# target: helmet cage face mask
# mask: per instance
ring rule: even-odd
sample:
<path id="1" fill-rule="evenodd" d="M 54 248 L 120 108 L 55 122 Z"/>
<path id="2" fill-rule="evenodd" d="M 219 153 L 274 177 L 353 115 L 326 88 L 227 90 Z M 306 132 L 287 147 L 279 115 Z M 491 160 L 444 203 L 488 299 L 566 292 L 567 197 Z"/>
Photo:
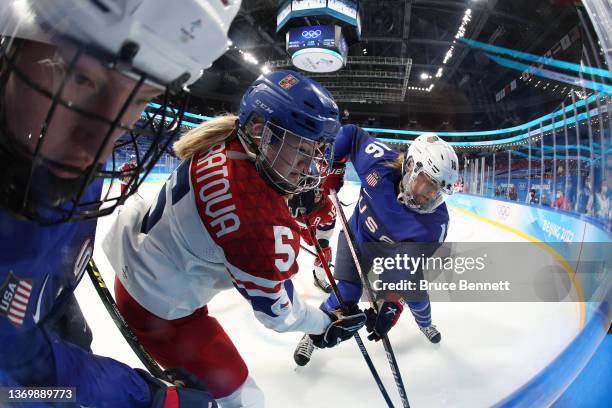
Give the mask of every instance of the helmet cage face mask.
<path id="1" fill-rule="evenodd" d="M 333 155 L 333 142 L 317 142 L 301 136 L 269 121 L 264 124 L 261 134 L 256 161 L 258 169 L 276 189 L 284 193 L 292 194 L 310 190 L 317 187 L 322 179 L 322 174 L 326 174 L 331 166 Z"/>
<path id="2" fill-rule="evenodd" d="M 25 72 L 19 62 L 21 55 L 33 41 L 0 36 L 0 154 L 5 160 L 0 178 L 0 205 L 17 216 L 37 221 L 42 224 L 55 224 L 68 221 L 95 218 L 110 213 L 136 190 L 172 141 L 179 130 L 186 102 L 185 97 L 175 97 L 176 83 L 165 84 L 130 66 L 129 59 L 121 52 L 113 56 L 99 49 L 74 43 L 65 39 L 57 39 L 56 45 L 42 44 L 54 50 L 52 57 L 41 60 L 40 64 L 48 64 L 50 77 L 42 78 Z M 41 108 L 43 121 L 35 129 L 26 129 L 27 117 L 11 115 L 7 102 L 14 103 L 7 95 L 7 85 L 11 82 L 30 95 L 34 95 Z M 62 134 L 59 128 L 62 116 L 74 118 L 75 123 L 66 124 L 76 134 L 81 128 L 87 139 L 89 165 L 84 168 L 82 160 L 77 166 L 70 160 L 62 160 L 62 150 L 76 149 L 71 142 L 73 135 Z M 116 101 L 114 112 L 104 108 L 105 98 L 111 88 L 96 76 L 87 77 L 87 67 L 93 67 L 95 72 L 104 72 L 104 79 L 116 79 L 111 84 L 123 84 L 115 91 L 125 94 L 124 99 Z M 84 194 L 88 187 L 95 179 L 111 181 L 100 198 L 85 201 Z M 142 111 L 149 99 L 162 91 L 163 95 L 154 109 L 143 112 L 137 126 L 123 121 L 132 120 L 136 109 Z M 133 154 L 136 167 L 124 171 L 118 169 Z M 127 191 L 122 194 L 116 190 L 120 179 L 127 181 Z M 171 99 L 179 102 L 178 110 L 169 108 Z M 104 163 L 110 152 L 111 158 Z M 21 92 L 15 98 L 21 98 Z"/>
<path id="3" fill-rule="evenodd" d="M 398 201 L 415 211 L 422 214 L 427 214 L 432 213 L 447 199 L 450 194 L 436 179 L 433 175 L 429 174 L 420 162 L 414 163 L 414 158 L 410 156 L 403 161 L 402 170 L 402 177 L 400 181 L 399 190 Z"/>

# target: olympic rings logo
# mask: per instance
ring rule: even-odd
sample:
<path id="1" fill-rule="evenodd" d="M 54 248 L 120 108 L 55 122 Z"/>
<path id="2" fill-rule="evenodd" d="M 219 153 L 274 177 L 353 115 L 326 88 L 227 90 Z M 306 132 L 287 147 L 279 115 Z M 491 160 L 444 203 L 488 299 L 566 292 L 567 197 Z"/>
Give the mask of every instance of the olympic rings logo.
<path id="1" fill-rule="evenodd" d="M 502 220 L 506 220 L 510 215 L 510 209 L 508 206 L 502 205 L 498 205 L 497 209 L 498 217 L 502 219 Z"/>
<path id="2" fill-rule="evenodd" d="M 308 39 L 313 39 L 317 38 L 321 35 L 322 31 L 318 29 L 316 30 L 303 31 L 301 35 L 305 38 Z"/>

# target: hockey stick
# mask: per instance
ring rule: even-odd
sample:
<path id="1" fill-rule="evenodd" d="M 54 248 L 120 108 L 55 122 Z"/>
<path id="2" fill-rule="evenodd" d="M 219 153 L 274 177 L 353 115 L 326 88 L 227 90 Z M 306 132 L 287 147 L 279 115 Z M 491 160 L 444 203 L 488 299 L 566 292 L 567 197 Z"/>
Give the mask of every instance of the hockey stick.
<path id="1" fill-rule="evenodd" d="M 107 311 L 121 333 L 138 358 L 152 375 L 167 382 L 172 383 L 162 369 L 149 353 L 144 348 L 136 336 L 132 331 L 118 309 L 117 305 L 109 290 L 92 257 L 89 262 L 86 269 L 91 280 Z"/>
<path id="2" fill-rule="evenodd" d="M 318 257 L 317 253 L 314 252 L 310 249 L 304 245 L 302 244 L 300 244 L 301 249 L 302 249 L 309 254 L 313 256 L 318 258 Z M 331 263 L 328 264 L 330 268 L 335 266 Z"/>
<path id="3" fill-rule="evenodd" d="M 366 276 L 362 270 L 359 260 L 356 245 L 344 213 L 340 205 L 336 192 L 332 189 L 329 194 L 336 209 L 340 219 L 348 246 L 350 251 L 363 287 L 372 308 L 378 313 L 379 309 L 374 297 L 373 290 Z M 383 344 L 398 391 L 404 408 L 409 408 L 409 404 L 407 396 L 396 358 L 392 349 L 391 344 L 386 334 L 382 339 Z"/>
<path id="4" fill-rule="evenodd" d="M 355 201 L 351 203 L 345 203 L 339 200 L 338 200 L 341 205 L 345 207 L 347 207 L 353 205 L 357 203 L 357 201 Z"/>
<path id="5" fill-rule="evenodd" d="M 332 287 L 332 289 L 342 308 L 346 310 L 347 306 L 343 299 L 332 274 L 328 262 L 323 254 L 323 250 L 317 240 L 313 229 L 308 219 L 306 218 L 305 222 L 313 243 L 316 250 L 315 256 L 318 257 Z M 392 408 L 394 407 L 386 389 L 361 338 L 357 332 L 355 332 L 354 337 L 357 344 L 385 400 L 388 407 Z"/>

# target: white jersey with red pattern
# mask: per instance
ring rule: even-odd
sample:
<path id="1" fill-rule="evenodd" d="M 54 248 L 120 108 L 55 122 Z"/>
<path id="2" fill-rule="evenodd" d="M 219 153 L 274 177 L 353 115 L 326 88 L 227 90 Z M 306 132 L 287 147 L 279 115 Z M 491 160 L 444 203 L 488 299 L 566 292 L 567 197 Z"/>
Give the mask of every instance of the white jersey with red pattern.
<path id="1" fill-rule="evenodd" d="M 134 169 L 138 166 L 135 160 L 130 160 L 128 161 L 123 163 L 117 170 L 117 171 L 124 172 Z M 120 184 L 121 192 L 123 194 L 127 188 L 128 184 L 131 179 L 131 177 L 127 176 L 128 177 L 124 177 L 119 180 Z"/>
<path id="2" fill-rule="evenodd" d="M 137 164 L 135 160 L 130 160 L 120 165 L 117 171 L 124 172 L 133 169 L 137 167 Z M 124 178 L 126 179 L 121 179 L 122 184 L 123 183 L 129 181 L 129 177 Z"/>
<path id="3" fill-rule="evenodd" d="M 330 322 L 329 317 L 320 310 L 301 301 L 290 279 L 298 270 L 297 258 L 300 238 L 298 226 L 290 216 L 285 199 L 264 182 L 238 140 L 213 146 L 209 151 L 196 154 L 191 160 L 184 161 L 172 174 L 160 191 L 155 202 L 149 204 L 138 198 L 130 198 L 127 205 L 120 209 L 116 219 L 103 243 L 103 247 L 123 286 L 138 303 L 159 317 L 169 320 L 187 316 L 206 304 L 218 293 L 233 286 L 249 301 L 257 317 L 265 326 L 278 331 L 299 331 L 309 333 L 322 333 Z"/>

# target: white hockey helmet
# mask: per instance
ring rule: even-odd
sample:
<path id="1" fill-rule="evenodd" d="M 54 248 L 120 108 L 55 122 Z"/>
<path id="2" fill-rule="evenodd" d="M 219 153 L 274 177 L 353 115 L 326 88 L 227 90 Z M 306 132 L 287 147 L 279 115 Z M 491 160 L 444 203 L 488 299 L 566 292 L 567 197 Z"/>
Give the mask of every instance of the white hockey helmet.
<path id="1" fill-rule="evenodd" d="M 232 21 L 240 8 L 241 0 L 180 0 L 180 6 L 170 1 L 143 0 L 13 0 L 0 4 L 0 32 L 9 37 L 33 39 L 42 42 L 53 42 L 55 37 L 64 37 L 81 44 L 87 44 L 111 55 L 129 58 L 130 67 L 140 73 L 146 73 L 152 83 L 164 87 L 172 83 L 178 86 L 189 85 L 198 79 L 204 70 L 227 50 L 227 34 Z"/>
<path id="2" fill-rule="evenodd" d="M 109 214 L 118 205 L 124 202 L 128 193 L 115 196 L 106 193 L 100 200 L 85 199 L 86 187 L 95 179 L 112 181 L 129 177 L 133 179 L 131 185 L 137 187 L 178 133 L 186 104 L 185 91 L 227 48 L 227 31 L 240 6 L 240 0 L 181 0 L 179 4 L 161 0 L 0 0 L 0 206 L 18 216 L 48 224 Z M 125 149 L 136 153 L 137 168 L 129 173 L 121 172 L 119 157 L 124 157 Z M 148 101 L 161 94 L 157 105 L 147 106 Z M 140 118 L 138 127 L 132 126 Z"/>
<path id="3" fill-rule="evenodd" d="M 458 159 L 454 150 L 449 144 L 433 133 L 424 133 L 416 138 L 410 145 L 404 159 L 402 166 L 402 176 L 399 191 L 398 200 L 415 211 L 424 214 L 434 212 L 453 192 L 453 186 L 458 178 Z"/>

